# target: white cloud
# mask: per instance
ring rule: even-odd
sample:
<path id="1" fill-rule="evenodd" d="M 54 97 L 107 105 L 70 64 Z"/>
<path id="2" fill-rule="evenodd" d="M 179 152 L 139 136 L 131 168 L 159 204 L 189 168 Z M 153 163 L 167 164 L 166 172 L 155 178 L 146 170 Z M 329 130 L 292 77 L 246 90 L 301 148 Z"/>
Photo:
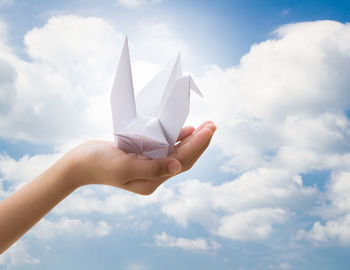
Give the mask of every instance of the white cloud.
<path id="1" fill-rule="evenodd" d="M 50 18 L 44 26 L 31 29 L 24 37 L 25 50 L 31 61 L 20 59 L 6 44 L 7 33 L 5 27 L 0 27 L 0 42 L 0 69 L 2 75 L 0 79 L 0 88 L 7 90 L 0 93 L 0 138 L 22 139 L 33 142 L 60 144 L 73 140 L 80 140 L 88 138 L 112 138 L 111 114 L 109 97 L 113 79 L 124 35 L 113 26 L 101 18 L 91 17 L 86 18 L 73 15 L 63 15 Z M 169 60 L 169 56 L 175 56 L 180 50 L 189 55 L 188 49 L 185 43 L 179 40 L 166 23 L 145 22 L 139 25 L 139 33 L 130 43 L 132 57 L 133 73 L 136 91 L 145 85 L 160 68 L 159 65 L 164 65 Z"/>
<path id="2" fill-rule="evenodd" d="M 326 204 L 319 208 L 315 213 L 325 220 L 323 221 L 316 221 L 310 230 L 301 229 L 297 232 L 296 237 L 297 240 L 305 239 L 318 244 L 329 241 L 336 242 L 346 245 L 350 244 L 350 201 L 349 197 L 350 191 L 350 171 L 341 171 L 333 174 L 327 187 L 326 197 L 330 202 L 330 204 Z"/>
<path id="3" fill-rule="evenodd" d="M 292 269 L 292 266 L 288 263 L 282 263 L 278 265 L 269 265 L 269 268 L 272 269 L 282 269 L 280 270 L 288 269 Z"/>
<path id="4" fill-rule="evenodd" d="M 327 197 L 332 203 L 331 207 L 336 208 L 339 212 L 340 213 L 350 213 L 350 171 L 339 171 L 341 172 L 334 173 L 331 178 L 331 180 L 328 187 Z"/>
<path id="5" fill-rule="evenodd" d="M 273 224 L 285 223 L 292 214 L 290 211 L 296 211 L 305 209 L 308 205 L 311 206 L 317 195 L 316 189 L 312 187 L 304 187 L 300 176 L 294 175 L 285 170 L 265 169 L 245 173 L 233 181 L 229 181 L 219 185 L 213 185 L 209 183 L 203 183 L 197 180 L 189 180 L 179 184 L 173 197 L 163 203 L 162 210 L 164 213 L 175 219 L 177 223 L 185 227 L 190 223 L 199 223 L 215 234 L 234 239 L 258 239 L 267 238 L 272 231 Z"/>
<path id="6" fill-rule="evenodd" d="M 284 16 L 290 13 L 290 9 L 288 8 L 289 9 L 284 9 L 281 13 L 282 16 Z"/>
<path id="7" fill-rule="evenodd" d="M 0 265 L 4 265 L 10 269 L 15 266 L 17 266 L 25 264 L 36 264 L 40 263 L 40 259 L 32 257 L 33 256 L 29 254 L 28 249 L 28 245 L 23 240 L 19 240 L 14 244 L 7 250 L 2 254 L 0 256 Z"/>
<path id="8" fill-rule="evenodd" d="M 126 269 L 131 270 L 145 270 L 150 268 L 146 265 L 141 263 L 135 262 L 131 262 L 133 263 L 129 263 L 126 267 Z"/>
<path id="9" fill-rule="evenodd" d="M 60 236 L 61 237 L 69 234 L 73 235 L 77 235 L 87 237 L 101 237 L 109 235 L 112 231 L 112 229 L 108 223 L 102 220 L 94 224 L 89 221 L 83 221 L 79 219 L 72 219 L 64 217 L 56 221 L 51 221 L 47 219 L 42 219 L 29 233 L 37 238 L 47 240 Z"/>
<path id="10" fill-rule="evenodd" d="M 299 230 L 296 235 L 296 240 L 306 239 L 311 241 L 315 243 L 320 243 L 335 240 L 342 244 L 346 245 L 350 244 L 350 214 L 345 215 L 332 220 L 327 221 L 324 225 L 319 221 L 315 222 L 312 227 L 308 232 L 303 229 Z"/>
<path id="11" fill-rule="evenodd" d="M 15 97 L 8 105 L 9 109 L 0 115 L 0 136 L 15 139 L 23 139 L 36 142 L 64 143 L 68 139 L 91 136 L 103 136 L 110 131 L 110 111 L 108 106 L 102 106 L 99 111 L 99 116 L 90 117 L 89 112 L 94 111 L 90 107 L 97 104 L 91 101 L 105 97 L 105 104 L 109 103 L 108 96 L 111 85 L 117 58 L 124 37 L 104 20 L 97 18 L 84 18 L 72 15 L 52 17 L 42 28 L 34 28 L 25 35 L 24 41 L 28 55 L 32 58 L 30 62 L 22 60 L 11 52 L 3 50 L 0 54 L 0 58 L 7 62 L 16 72 L 16 77 L 14 81 L 15 91 Z M 94 121 L 97 117 L 99 121 Z"/>
<path id="12" fill-rule="evenodd" d="M 115 226 L 118 231 L 122 231 L 121 230 L 130 232 L 130 231 L 136 234 L 137 234 L 140 232 L 144 232 L 148 230 L 151 227 L 152 223 L 151 221 L 147 220 L 142 220 L 138 219 L 138 216 L 131 216 L 133 215 L 129 216 L 123 217 L 124 221 L 116 224 L 116 226 Z"/>
<path id="13" fill-rule="evenodd" d="M 12 104 L 15 97 L 14 81 L 15 81 L 16 76 L 16 72 L 10 64 L 6 61 L 0 59 L 0 86 L 1 90 L 0 95 L 0 115 L 10 109 L 10 105 Z"/>
<path id="14" fill-rule="evenodd" d="M 169 199 L 172 195 L 172 191 L 164 187 L 160 187 L 156 192 L 149 196 L 141 196 L 122 190 L 115 190 L 114 188 L 112 193 L 110 188 L 104 193 L 103 198 L 98 198 L 94 193 L 96 190 L 85 187 L 71 195 L 53 210 L 57 214 L 63 215 L 68 214 L 87 213 L 85 214 L 97 212 L 107 214 L 128 214 L 132 212 L 136 209 L 147 207 L 157 203 L 161 203 Z"/>
<path id="15" fill-rule="evenodd" d="M 4 180 L 12 182 L 12 190 L 17 190 L 21 186 L 34 178 L 40 174 L 50 166 L 61 157 L 62 153 L 58 153 L 49 155 L 42 154 L 31 156 L 26 155 L 21 158 L 17 160 L 12 158 L 6 154 L 0 154 L 0 174 Z"/>
<path id="16" fill-rule="evenodd" d="M 278 208 L 261 208 L 259 209 L 254 209 L 242 212 L 239 212 L 232 215 L 222 217 L 219 225 L 215 233 L 218 235 L 236 240 L 246 240 L 265 239 L 271 234 L 272 230 L 272 224 L 277 223 L 284 223 L 286 218 L 288 215 L 285 210 Z"/>
<path id="17" fill-rule="evenodd" d="M 313 169 L 327 169 L 327 164 L 322 164 L 323 158 L 333 153 L 344 153 L 349 147 L 349 136 L 350 124 L 344 113 L 350 107 L 348 86 L 350 82 L 348 74 L 350 49 L 347 41 L 350 37 L 350 25 L 331 21 L 312 22 L 287 25 L 276 31 L 277 38 L 269 40 L 253 45 L 248 53 L 242 57 L 239 65 L 225 69 L 215 66 L 208 67 L 204 75 L 198 82 L 206 97 L 203 101 L 207 104 L 200 115 L 215 120 L 220 130 L 215 136 L 214 141 L 230 159 L 224 167 L 234 172 L 240 172 L 266 166 L 281 167 L 293 170 L 297 173 L 309 171 Z M 314 156 L 314 160 L 307 160 L 302 156 L 306 151 Z M 285 149 L 293 150 L 294 156 L 283 155 Z M 297 162 L 301 158 L 303 162 Z"/>
<path id="18" fill-rule="evenodd" d="M 171 58 L 175 59 L 180 52 L 185 61 L 184 63 L 187 64 L 192 60 L 193 54 L 186 42 L 178 38 L 176 34 L 172 29 L 170 24 L 162 22 L 154 21 L 142 21 L 139 25 L 139 33 L 134 40 L 134 44 L 138 45 L 140 49 L 135 48 L 135 54 L 133 54 L 136 59 L 142 59 L 147 61 L 153 63 L 164 66 L 167 63 L 163 61 L 168 61 L 172 60 Z M 131 43 L 131 51 L 134 49 Z"/>
<path id="19" fill-rule="evenodd" d="M 13 0 L 0 0 L 0 7 L 5 6 L 11 5 L 13 2 Z"/>
<path id="20" fill-rule="evenodd" d="M 145 4 L 150 3 L 159 3 L 163 1 L 161 0 L 117 0 L 119 4 L 120 4 L 130 9 L 137 8 Z"/>
<path id="21" fill-rule="evenodd" d="M 207 240 L 203 238 L 189 239 L 180 237 L 176 237 L 169 235 L 164 232 L 160 233 L 162 234 L 158 234 L 154 235 L 155 243 L 157 246 L 164 247 L 175 248 L 179 248 L 184 250 L 193 251 L 205 252 L 214 251 L 220 248 L 221 246 L 220 244 L 215 241 L 207 241 Z"/>

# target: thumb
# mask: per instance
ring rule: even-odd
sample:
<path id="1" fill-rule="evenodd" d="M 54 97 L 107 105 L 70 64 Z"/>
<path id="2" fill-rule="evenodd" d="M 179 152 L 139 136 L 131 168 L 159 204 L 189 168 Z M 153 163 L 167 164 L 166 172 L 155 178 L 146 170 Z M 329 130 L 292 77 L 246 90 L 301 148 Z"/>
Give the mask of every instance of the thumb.
<path id="1" fill-rule="evenodd" d="M 170 175 L 174 175 L 179 172 L 180 172 L 182 168 L 181 163 L 177 160 L 173 158 L 153 159 L 140 159 L 134 158 L 131 163 L 130 161 L 129 168 L 130 175 L 132 179 L 156 179 L 163 176 Z"/>

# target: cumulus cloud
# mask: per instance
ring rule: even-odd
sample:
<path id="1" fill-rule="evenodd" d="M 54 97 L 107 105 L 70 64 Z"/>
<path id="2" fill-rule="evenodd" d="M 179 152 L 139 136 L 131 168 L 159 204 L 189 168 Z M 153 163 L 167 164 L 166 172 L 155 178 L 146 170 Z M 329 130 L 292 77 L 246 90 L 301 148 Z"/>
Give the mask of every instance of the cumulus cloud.
<path id="1" fill-rule="evenodd" d="M 304 187 L 300 177 L 291 175 L 284 171 L 268 170 L 262 170 L 257 172 L 244 174 L 240 178 L 219 185 L 215 185 L 194 180 L 188 180 L 170 187 L 162 186 L 149 197 L 141 197 L 120 191 L 115 191 L 111 194 L 106 193 L 98 199 L 93 190 L 85 188 L 73 194 L 63 202 L 53 212 L 62 215 L 68 214 L 89 213 L 97 212 L 107 214 L 130 214 L 153 205 L 160 207 L 163 213 L 172 218 L 180 225 L 185 227 L 192 223 L 199 223 L 214 234 L 234 239 L 263 239 L 269 237 L 275 224 L 285 223 L 294 211 L 302 210 L 316 198 L 317 194 L 315 187 Z M 142 226 L 136 219 L 133 224 Z"/>
<path id="2" fill-rule="evenodd" d="M 223 168 L 237 173 L 265 166 L 285 167 L 296 172 L 306 172 L 310 170 L 327 168 L 327 164 L 322 164 L 322 159 L 332 153 L 343 153 L 349 150 L 349 121 L 345 114 L 350 104 L 348 86 L 350 82 L 347 75 L 350 68 L 348 39 L 350 35 L 350 25 L 331 21 L 320 21 L 287 25 L 276 30 L 276 38 L 253 45 L 248 53 L 242 57 L 239 66 L 223 69 L 216 66 L 208 67 L 204 75 L 199 82 L 200 88 L 205 89 L 207 109 L 203 109 L 203 114 L 215 120 L 220 128 L 215 140 L 216 145 L 230 158 Z"/>
<path id="3" fill-rule="evenodd" d="M 5 181 L 10 183 L 7 193 L 17 190 L 25 184 L 37 176 L 45 170 L 61 157 L 62 153 L 54 153 L 56 154 L 47 155 L 41 154 L 32 156 L 26 155 L 21 158 L 17 160 L 12 158 L 6 154 L 0 154 L 0 182 Z"/>
<path id="4" fill-rule="evenodd" d="M 319 221 L 315 222 L 312 227 L 308 232 L 303 229 L 299 230 L 296 235 L 296 239 L 299 240 L 305 239 L 313 242 L 319 244 L 323 242 L 333 241 L 332 242 L 336 241 L 340 243 L 345 245 L 350 243 L 350 213 L 328 221 L 323 224 Z"/>
<path id="5" fill-rule="evenodd" d="M 105 96 L 107 101 L 107 91 L 110 87 L 118 51 L 124 38 L 114 28 L 103 20 L 98 18 L 84 18 L 71 15 L 52 17 L 42 28 L 34 28 L 25 35 L 24 41 L 28 55 L 32 61 L 25 61 L 19 58 L 10 51 L 4 51 L 0 52 L 0 58 L 7 62 L 16 72 L 16 77 L 14 81 L 16 97 L 10 105 L 12 110 L 6 114 L 0 116 L 1 137 L 39 142 L 62 143 L 69 138 L 85 137 L 87 133 L 93 136 L 102 136 L 108 129 L 108 123 L 110 112 L 107 106 L 101 108 L 99 116 L 90 117 L 88 108 L 94 105 L 94 100 Z M 99 130 L 91 128 L 97 123 L 101 123 Z M 98 118 L 99 122 L 93 122 Z"/>
<path id="6" fill-rule="evenodd" d="M 0 7 L 5 6 L 11 5 L 13 2 L 13 0 L 0 0 Z"/>
<path id="7" fill-rule="evenodd" d="M 22 240 L 19 240 L 9 248 L 6 252 L 1 255 L 0 256 L 0 265 L 4 265 L 9 268 L 25 264 L 37 264 L 41 261 L 37 258 L 32 257 L 28 250 L 28 244 Z"/>
<path id="8" fill-rule="evenodd" d="M 86 213 L 87 214 L 97 212 L 107 214 L 127 214 L 134 211 L 134 210 L 160 203 L 165 201 L 172 196 L 172 191 L 161 186 L 158 191 L 149 196 L 143 197 L 123 191 L 114 190 L 111 195 L 108 189 L 101 198 L 97 197 L 93 190 L 85 188 L 73 194 L 53 210 L 55 213 L 63 215 L 68 214 Z"/>
<path id="9" fill-rule="evenodd" d="M 327 188 L 326 197 L 330 203 L 324 205 L 318 209 L 315 213 L 323 219 L 323 220 L 315 222 L 310 230 L 300 229 L 296 234 L 296 239 L 300 240 L 304 239 L 319 244 L 330 241 L 331 242 L 336 242 L 345 245 L 350 243 L 350 201 L 349 197 L 350 191 L 350 171 L 342 171 L 333 174 Z"/>
<path id="10" fill-rule="evenodd" d="M 347 242 L 349 204 L 348 175 L 350 147 L 350 123 L 347 114 L 350 107 L 349 90 L 350 80 L 348 75 L 350 68 L 350 25 L 332 21 L 318 21 L 285 25 L 275 30 L 275 38 L 253 45 L 248 53 L 242 57 L 239 65 L 225 69 L 215 66 L 208 67 L 198 83 L 201 88 L 205 90 L 206 97 L 203 102 L 207 105 L 200 114 L 214 120 L 219 127 L 213 143 L 221 149 L 227 159 L 222 166 L 223 170 L 242 175 L 237 179 L 248 175 L 254 179 L 243 197 L 247 202 L 247 206 L 240 204 L 245 210 L 242 214 L 241 219 L 250 212 L 258 211 L 257 204 L 261 200 L 264 207 L 287 210 L 299 211 L 287 194 L 291 189 L 287 188 L 293 178 L 300 182 L 300 188 L 295 191 L 296 196 L 303 195 L 307 198 L 314 198 L 315 204 L 304 202 L 306 207 L 315 217 L 319 216 L 323 219 L 314 223 L 314 227 L 306 234 L 304 238 L 329 240 L 336 239 Z M 326 185 L 326 195 L 319 191 L 302 188 L 302 174 L 311 173 L 315 171 L 331 171 L 332 177 L 330 185 Z M 266 170 L 284 172 L 276 177 L 282 182 L 260 182 L 257 172 Z M 228 189 L 227 193 L 233 194 L 230 207 L 237 212 L 222 218 L 224 222 L 240 215 L 240 208 L 234 206 L 241 202 L 234 191 Z M 185 209 L 182 216 L 176 207 L 166 205 L 163 209 L 186 225 L 187 215 Z M 245 186 L 245 182 L 236 180 L 226 185 L 235 185 L 235 190 L 239 190 Z M 272 218 L 267 227 L 276 222 L 284 222 L 288 212 L 281 218 Z M 187 208 L 196 213 L 194 204 Z M 320 207 L 316 202 L 322 202 L 325 206 Z M 267 202 L 273 200 L 266 204 L 262 198 L 266 196 Z M 276 194 L 282 194 L 279 199 Z"/>
<path id="11" fill-rule="evenodd" d="M 221 218 L 220 223 L 215 233 L 221 236 L 230 238 L 236 240 L 246 240 L 265 239 L 271 234 L 272 230 L 272 223 L 283 223 L 288 215 L 285 210 L 278 208 L 273 209 L 271 208 L 259 208 L 233 214 L 234 215 L 225 216 Z"/>
<path id="12" fill-rule="evenodd" d="M 126 268 L 128 270 L 145 270 L 150 268 L 145 264 L 137 262 L 132 262 L 130 263 L 126 266 Z"/>
<path id="13" fill-rule="evenodd" d="M 19 57 L 7 45 L 6 40 L 7 34 L 6 25 L 1 21 L 0 34 L 0 69 L 1 73 L 0 82 L 1 91 L 0 98 L 0 138 L 21 139 L 32 142 L 60 144 L 69 141 L 90 138 L 112 138 L 112 126 L 109 96 L 118 59 L 124 36 L 121 31 L 101 18 L 91 17 L 86 18 L 73 15 L 63 15 L 50 18 L 44 26 L 32 28 L 24 37 L 24 44 L 29 60 L 25 60 Z M 175 55 L 179 50 L 188 51 L 186 45 L 177 38 L 166 23 L 145 22 L 139 25 L 139 35 L 130 44 L 132 55 L 133 74 L 136 91 L 146 84 L 160 69 L 159 65 L 165 65 L 164 59 L 169 59 L 169 55 Z M 155 59 L 156 63 L 152 63 L 149 59 Z"/>
<path id="14" fill-rule="evenodd" d="M 13 105 L 13 103 L 15 96 L 16 91 L 15 93 L 14 83 L 16 76 L 16 72 L 12 66 L 6 61 L 0 59 L 0 90 L 1 88 L 0 97 L 0 115 L 5 113 L 9 111 L 11 109 L 11 105 Z"/>
<path id="15" fill-rule="evenodd" d="M 138 8 L 139 7 L 145 4 L 150 3 L 159 3 L 163 1 L 161 0 L 117 0 L 119 4 L 120 4 L 130 9 Z"/>
<path id="16" fill-rule="evenodd" d="M 192 60 L 193 54 L 186 42 L 178 38 L 171 28 L 169 24 L 167 23 L 155 21 L 145 21 L 139 24 L 139 33 L 135 40 L 135 44 L 138 44 L 142 50 L 135 50 L 135 56 L 142 59 L 152 63 L 155 63 L 159 65 L 165 65 L 164 60 L 169 61 L 169 57 L 175 58 L 180 52 L 187 64 Z"/>
<path id="17" fill-rule="evenodd" d="M 207 240 L 203 238 L 189 239 L 180 237 L 176 237 L 169 235 L 164 232 L 160 233 L 162 234 L 158 234 L 154 235 L 155 244 L 158 246 L 163 247 L 175 248 L 179 248 L 184 250 L 193 251 L 205 252 L 214 251 L 220 248 L 221 246 L 220 244 L 215 241 L 207 241 Z"/>
<path id="18" fill-rule="evenodd" d="M 331 21 L 318 21 L 285 25 L 276 30 L 275 38 L 253 45 L 248 53 L 243 56 L 238 66 L 222 69 L 217 66 L 207 67 L 204 75 L 199 78 L 199 86 L 205 90 L 206 97 L 202 102 L 206 105 L 199 114 L 215 121 L 219 128 L 213 142 L 227 158 L 221 169 L 240 175 L 236 179 L 215 187 L 208 183 L 188 182 L 179 188 L 176 199 L 165 203 L 161 209 L 184 227 L 190 222 L 200 223 L 215 233 L 234 239 L 265 238 L 270 234 L 274 224 L 285 223 L 292 214 L 306 208 L 311 212 L 318 202 L 323 201 L 323 194 L 317 189 L 303 186 L 302 174 L 327 170 L 332 172 L 333 178 L 331 185 L 326 186 L 328 199 L 332 204 L 317 211 L 328 215 L 324 222 L 315 223 L 316 228 L 322 228 L 322 234 L 325 239 L 331 239 L 330 226 L 340 235 L 333 234 L 335 238 L 343 236 L 347 238 L 348 190 L 348 176 L 343 173 L 349 168 L 350 140 L 350 123 L 346 114 L 350 107 L 349 98 L 350 42 L 350 25 Z M 261 219 L 260 227 L 254 232 L 254 223 Z"/>
<path id="19" fill-rule="evenodd" d="M 169 200 L 163 203 L 162 211 L 171 217 L 182 226 L 186 226 L 190 223 L 199 223 L 215 234 L 229 238 L 246 240 L 251 239 L 263 239 L 268 237 L 272 231 L 272 225 L 286 222 L 291 215 L 293 215 L 291 211 L 297 211 L 302 209 L 307 205 L 312 205 L 312 201 L 317 195 L 315 188 L 303 186 L 301 178 L 287 173 L 286 171 L 270 170 L 263 169 L 255 172 L 247 172 L 237 179 L 218 185 L 213 185 L 209 183 L 203 183 L 197 180 L 187 181 L 178 185 L 174 196 Z"/>
<path id="20" fill-rule="evenodd" d="M 94 224 L 90 221 L 83 221 L 80 219 L 72 219 L 64 217 L 56 221 L 51 221 L 47 219 L 43 219 L 30 231 L 30 235 L 32 235 L 40 239 L 48 240 L 59 236 L 71 234 L 76 236 L 77 235 L 87 237 L 101 237 L 109 235 L 112 231 L 111 226 L 107 222 L 102 220 Z"/>

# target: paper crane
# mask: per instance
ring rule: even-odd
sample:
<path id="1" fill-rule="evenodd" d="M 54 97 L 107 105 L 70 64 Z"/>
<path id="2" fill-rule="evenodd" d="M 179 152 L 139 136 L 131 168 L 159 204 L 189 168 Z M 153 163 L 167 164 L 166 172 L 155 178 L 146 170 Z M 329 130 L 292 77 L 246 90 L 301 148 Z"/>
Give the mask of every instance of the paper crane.
<path id="1" fill-rule="evenodd" d="M 171 151 L 174 145 L 189 112 L 190 96 L 190 89 L 194 90 L 198 95 L 203 96 L 199 89 L 195 84 L 191 76 L 182 76 L 180 57 L 179 54 L 175 61 L 167 65 L 144 87 L 137 96 L 135 101 L 129 53 L 128 42 L 127 37 L 124 43 L 111 94 L 111 102 L 114 132 L 116 146 L 128 153 L 134 153 L 146 155 L 152 158 L 162 158 L 167 156 Z"/>

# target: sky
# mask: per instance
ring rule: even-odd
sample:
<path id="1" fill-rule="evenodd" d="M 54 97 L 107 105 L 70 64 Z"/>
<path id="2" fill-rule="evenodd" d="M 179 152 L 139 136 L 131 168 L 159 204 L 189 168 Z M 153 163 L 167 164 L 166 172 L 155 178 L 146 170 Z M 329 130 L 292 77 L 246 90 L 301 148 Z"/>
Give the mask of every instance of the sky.
<path id="1" fill-rule="evenodd" d="M 348 269 L 350 246 L 350 62 L 350 3 L 346 1 L 178 1 L 162 0 L 42 1 L 0 0 L 0 200 L 4 199 L 46 169 L 71 148 L 88 139 L 113 140 L 109 96 L 123 41 L 128 36 L 136 93 L 174 56 L 181 51 L 184 72 L 191 74 L 205 97 L 191 96 L 191 111 L 186 124 L 195 126 L 207 119 L 213 120 L 218 128 L 210 146 L 192 169 L 169 180 L 150 196 L 142 196 L 105 186 L 87 186 L 77 190 L 60 204 L 0 257 L 0 269 L 125 269 L 129 270 L 170 269 Z"/>

